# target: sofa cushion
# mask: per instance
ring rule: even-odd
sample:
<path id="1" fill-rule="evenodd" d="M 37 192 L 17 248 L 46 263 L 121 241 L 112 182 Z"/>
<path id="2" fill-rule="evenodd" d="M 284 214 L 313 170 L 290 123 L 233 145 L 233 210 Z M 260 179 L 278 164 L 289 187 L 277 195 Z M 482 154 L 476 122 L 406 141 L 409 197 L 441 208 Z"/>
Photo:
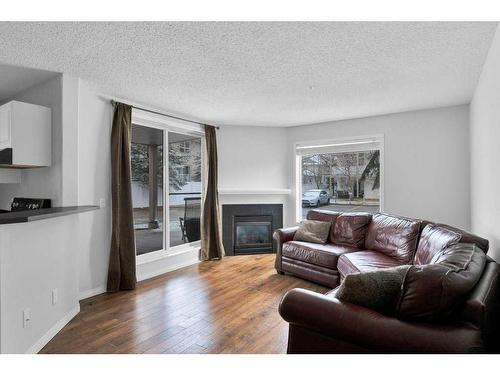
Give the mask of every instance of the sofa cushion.
<path id="1" fill-rule="evenodd" d="M 403 263 L 411 263 L 416 250 L 421 222 L 417 220 L 407 219 L 380 213 L 373 216 L 368 228 L 365 243 L 365 248 L 378 251 L 394 258 Z"/>
<path id="2" fill-rule="evenodd" d="M 411 266 L 409 265 L 400 266 L 387 268 L 374 271 L 352 274 L 347 275 L 336 292 L 335 297 L 342 301 L 351 303 L 369 308 L 383 313 L 394 314 L 399 300 L 402 284 L 406 273 Z"/>
<path id="3" fill-rule="evenodd" d="M 326 243 L 330 232 L 331 223 L 329 222 L 310 220 L 306 220 L 301 222 L 299 227 L 296 232 L 293 239 L 297 241 L 303 241 L 322 244 Z"/>
<path id="4" fill-rule="evenodd" d="M 330 288 L 334 288 L 338 286 L 340 282 L 340 277 L 337 270 L 324 267 L 303 262 L 299 260 L 283 257 L 282 260 L 282 271 L 285 272 L 290 273 L 299 277 Z"/>
<path id="5" fill-rule="evenodd" d="M 420 265 L 414 265 L 407 272 L 402 288 L 398 311 L 398 316 L 404 319 L 430 320 L 439 320 L 451 314 L 458 305 L 463 304 L 468 293 L 472 290 L 479 280 L 483 272 L 486 261 L 486 254 L 475 245 L 467 243 L 461 243 L 448 247 L 440 253 L 436 254 L 432 264 Z"/>
<path id="6" fill-rule="evenodd" d="M 337 217 L 334 227 L 334 234 L 332 242 L 339 245 L 343 245 L 355 247 L 361 249 L 364 247 L 366 232 L 371 219 L 371 214 L 365 213 L 343 213 Z"/>
<path id="7" fill-rule="evenodd" d="M 307 219 L 310 220 L 315 220 L 320 221 L 331 222 L 331 226 L 329 238 L 329 242 L 333 242 L 334 234 L 335 223 L 337 218 L 342 213 L 338 212 L 325 210 L 321 210 L 315 209 L 316 210 L 311 210 L 307 212 Z"/>
<path id="8" fill-rule="evenodd" d="M 486 255 L 489 248 L 489 242 L 488 240 L 460 229 L 446 224 L 439 224 L 439 226 L 450 230 L 460 235 L 461 237 L 460 242 L 465 243 L 470 243 L 474 244 L 480 248 Z"/>
<path id="9" fill-rule="evenodd" d="M 307 213 L 307 219 L 310 220 L 314 220 L 328 222 L 335 223 L 336 219 L 341 213 L 339 212 L 332 211 L 326 210 L 312 209 L 314 210 L 309 210 Z"/>
<path id="10" fill-rule="evenodd" d="M 324 267 L 336 270 L 339 256 L 343 254 L 347 254 L 359 250 L 351 247 L 329 244 L 317 244 L 299 241 L 289 241 L 284 244 L 282 248 L 282 255 L 289 258 L 299 260 L 307 263 Z"/>
<path id="11" fill-rule="evenodd" d="M 428 224 L 422 231 L 415 256 L 414 261 L 414 265 L 422 265 L 431 263 L 435 256 L 443 251 L 448 247 L 459 242 L 461 238 L 461 235 L 450 229 L 436 224 Z"/>
<path id="12" fill-rule="evenodd" d="M 376 251 L 367 250 L 344 254 L 338 258 L 337 269 L 343 278 L 349 274 L 363 272 L 374 271 L 380 269 L 403 265 L 398 260 Z"/>

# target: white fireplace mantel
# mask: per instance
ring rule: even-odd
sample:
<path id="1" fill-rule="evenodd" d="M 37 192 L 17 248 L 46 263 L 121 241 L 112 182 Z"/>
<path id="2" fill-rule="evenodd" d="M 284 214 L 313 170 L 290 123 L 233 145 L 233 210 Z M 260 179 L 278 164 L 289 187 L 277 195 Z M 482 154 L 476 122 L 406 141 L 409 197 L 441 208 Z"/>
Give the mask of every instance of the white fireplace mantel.
<path id="1" fill-rule="evenodd" d="M 224 189 L 219 189 L 219 194 L 222 195 L 287 195 L 291 194 L 291 189 L 280 189 L 276 188 L 262 189 L 228 189 L 222 188 Z"/>
<path id="2" fill-rule="evenodd" d="M 248 204 L 283 204 L 283 215 L 284 225 L 287 226 L 295 224 L 289 221 L 290 212 L 288 208 L 290 199 L 292 193 L 291 189 L 283 188 L 220 188 L 219 193 L 220 201 L 221 205 Z"/>

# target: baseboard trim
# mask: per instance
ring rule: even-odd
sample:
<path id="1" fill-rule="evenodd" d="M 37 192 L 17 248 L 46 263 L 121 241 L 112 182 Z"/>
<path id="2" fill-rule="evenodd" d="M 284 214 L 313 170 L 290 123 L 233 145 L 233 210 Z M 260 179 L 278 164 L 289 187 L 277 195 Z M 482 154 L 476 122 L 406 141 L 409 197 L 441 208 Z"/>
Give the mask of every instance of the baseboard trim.
<path id="1" fill-rule="evenodd" d="M 26 351 L 26 354 L 35 354 L 39 352 L 57 333 L 77 315 L 80 311 L 80 305 L 78 304 L 74 308 L 53 326 L 48 330 L 46 334 L 41 337 L 37 342 Z"/>
<path id="2" fill-rule="evenodd" d="M 105 293 L 107 289 L 105 285 L 102 285 L 102 286 L 81 292 L 79 294 L 79 299 L 80 301 L 97 295 Z"/>

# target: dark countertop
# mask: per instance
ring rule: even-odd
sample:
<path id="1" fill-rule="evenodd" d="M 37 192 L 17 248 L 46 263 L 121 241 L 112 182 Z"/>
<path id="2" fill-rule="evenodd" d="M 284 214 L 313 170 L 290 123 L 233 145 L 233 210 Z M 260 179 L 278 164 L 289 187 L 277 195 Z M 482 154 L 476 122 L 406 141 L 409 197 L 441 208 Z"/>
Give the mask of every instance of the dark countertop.
<path id="1" fill-rule="evenodd" d="M 72 206 L 70 207 L 57 207 L 34 210 L 18 211 L 16 212 L 0 213 L 0 225 L 5 224 L 23 223 L 28 222 L 47 219 L 56 217 L 69 215 L 81 213 L 95 210 L 99 209 L 99 206 Z"/>

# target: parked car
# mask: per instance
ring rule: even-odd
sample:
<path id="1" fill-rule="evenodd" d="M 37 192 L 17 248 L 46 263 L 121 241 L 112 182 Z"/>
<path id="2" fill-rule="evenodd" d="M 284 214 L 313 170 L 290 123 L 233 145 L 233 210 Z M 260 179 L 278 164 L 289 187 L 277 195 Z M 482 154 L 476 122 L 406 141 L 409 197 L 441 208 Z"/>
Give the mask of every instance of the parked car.
<path id="1" fill-rule="evenodd" d="M 330 203 L 330 194 L 327 192 L 323 190 L 309 190 L 305 192 L 304 192 L 302 196 L 302 206 L 305 207 L 318 207 L 321 205 Z"/>

